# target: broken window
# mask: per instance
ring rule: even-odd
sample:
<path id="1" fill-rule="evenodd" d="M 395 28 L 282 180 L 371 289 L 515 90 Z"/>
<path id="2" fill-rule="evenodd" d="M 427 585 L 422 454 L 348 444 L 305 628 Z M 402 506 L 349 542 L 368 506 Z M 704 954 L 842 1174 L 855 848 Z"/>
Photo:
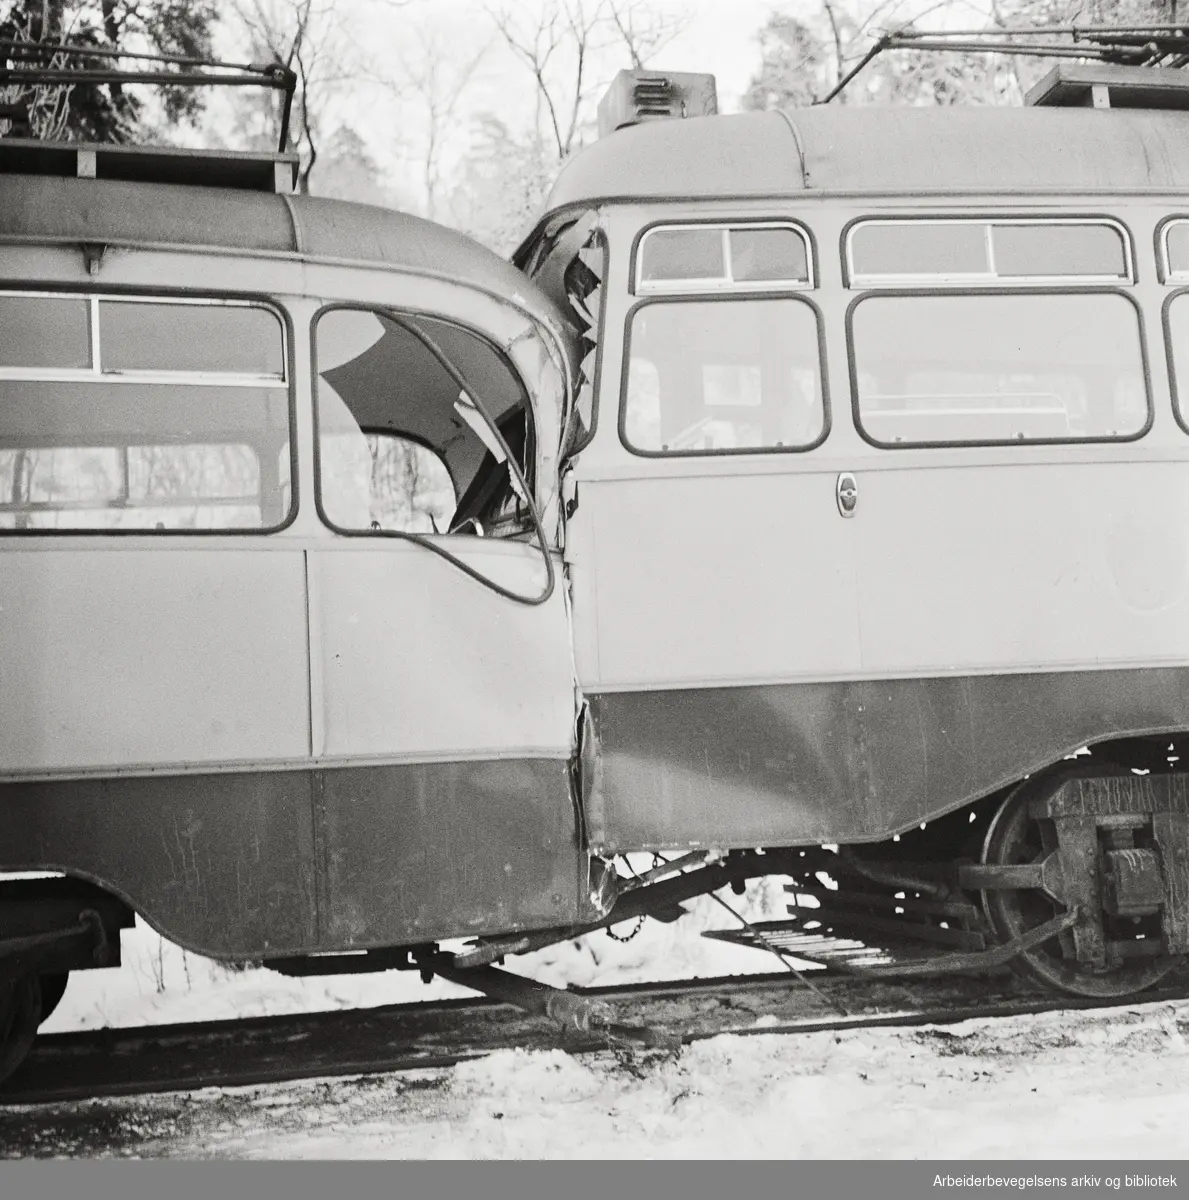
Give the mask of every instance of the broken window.
<path id="1" fill-rule="evenodd" d="M 342 532 L 420 535 L 459 532 L 506 537 L 529 534 L 532 526 L 529 498 L 508 463 L 504 447 L 512 452 L 530 490 L 533 477 L 533 430 L 529 403 L 518 376 L 499 353 L 479 335 L 440 319 L 359 308 L 337 307 L 323 311 L 315 325 L 319 502 L 325 521 Z M 484 414 L 491 417 L 503 438 L 496 437 Z"/>
<path id="2" fill-rule="evenodd" d="M 574 387 L 574 409 L 565 441 L 565 453 L 574 455 L 589 443 L 594 433 L 597 416 L 595 388 L 607 258 L 607 244 L 595 211 L 589 211 L 576 218 L 569 218 L 557 228 L 547 228 L 526 259 L 524 268 L 531 278 L 569 318 L 580 339 L 579 362 Z"/>

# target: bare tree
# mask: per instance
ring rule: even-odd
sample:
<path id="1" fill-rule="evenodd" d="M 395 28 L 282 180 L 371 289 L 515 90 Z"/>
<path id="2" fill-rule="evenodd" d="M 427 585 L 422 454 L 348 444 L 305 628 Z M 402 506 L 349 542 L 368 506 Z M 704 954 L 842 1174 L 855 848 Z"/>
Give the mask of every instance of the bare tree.
<path id="1" fill-rule="evenodd" d="M 803 18 L 773 11 L 760 33 L 761 65 L 744 99 L 748 108 L 796 107 L 815 103 L 832 89 L 868 52 L 877 37 L 891 29 L 910 29 L 906 11 L 912 0 L 881 0 L 848 6 L 845 0 L 821 0 L 818 11 Z M 838 103 L 896 103 L 911 104 L 994 103 L 1009 100 L 1016 85 L 1004 66 L 987 55 L 958 53 L 941 56 L 924 52 L 898 51 L 876 59 L 860 78 L 838 96 Z M 939 10 L 953 7 L 953 0 L 941 0 L 923 9 L 918 2 L 912 10 L 916 21 L 925 20 Z M 1026 7 L 1032 0 L 1015 0 Z"/>
<path id="2" fill-rule="evenodd" d="M 643 69 L 647 62 L 684 31 L 688 24 L 688 16 L 659 11 L 643 0 L 607 0 L 608 19 L 617 32 L 629 55 L 633 69 Z"/>
<path id="3" fill-rule="evenodd" d="M 438 218 L 443 187 L 443 152 L 451 133 L 457 129 L 459 107 L 491 43 L 486 41 L 468 50 L 459 51 L 457 37 L 445 37 L 436 27 L 417 24 L 410 50 L 397 56 L 393 68 L 382 72 L 368 71 L 369 76 L 400 101 L 415 104 L 424 116 L 424 136 L 418 157 L 419 171 L 425 195 L 425 213 L 432 219 Z"/>
<path id="4" fill-rule="evenodd" d="M 505 8 L 489 10 L 502 41 L 530 72 L 534 80 L 538 129 L 543 125 L 560 161 L 573 152 L 588 114 L 594 90 L 607 79 L 601 68 L 613 52 L 626 53 L 631 66 L 639 68 L 683 29 L 687 19 L 663 13 L 643 0 L 548 0 L 532 18 Z"/>
<path id="5" fill-rule="evenodd" d="M 0 103 L 11 105 L 22 104 L 27 115 L 28 136 L 43 140 L 61 140 L 65 135 L 69 124 L 72 87 L 68 85 L 23 85 L 18 82 L 0 88 Z M 39 21 L 29 13 L 12 31 L 14 41 L 35 45 L 40 40 L 38 32 L 48 24 L 45 15 Z M 62 70 L 70 65 L 66 55 L 55 54 L 42 64 L 52 69 Z M 18 61 L 12 63 L 10 78 L 20 79 L 19 73 L 23 64 Z M 0 133 L 8 133 L 11 129 L 13 121 L 0 122 Z"/>
<path id="6" fill-rule="evenodd" d="M 297 189 L 308 193 L 310 176 L 318 160 L 320 133 L 319 115 L 326 89 L 344 78 L 335 0 L 231 0 L 231 7 L 250 38 L 255 56 L 282 63 L 297 74 L 297 92 L 292 119 L 294 144 L 302 156 Z M 275 140 L 280 134 L 280 115 L 275 101 L 270 97 L 263 100 L 267 107 L 264 117 L 265 136 Z"/>
<path id="7" fill-rule="evenodd" d="M 480 116 L 475 124 L 471 145 L 452 195 L 452 218 L 461 230 L 505 256 L 515 249 L 530 223 L 540 211 L 557 171 L 556 151 L 535 130 L 526 136 L 516 134 L 504 121 L 489 113 Z"/>

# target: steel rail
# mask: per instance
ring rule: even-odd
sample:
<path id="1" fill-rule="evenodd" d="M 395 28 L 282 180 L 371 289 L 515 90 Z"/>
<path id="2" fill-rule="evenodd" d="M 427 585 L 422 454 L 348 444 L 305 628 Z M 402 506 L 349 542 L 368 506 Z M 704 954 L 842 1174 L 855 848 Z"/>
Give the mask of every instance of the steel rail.
<path id="1" fill-rule="evenodd" d="M 112 1097 L 444 1068 L 506 1048 L 565 1049 L 575 1054 L 604 1051 L 618 1044 L 613 1037 L 560 1031 L 545 1019 L 489 999 L 467 999 L 241 1020 L 103 1030 L 42 1036 L 21 1068 L 0 1087 L 0 1107 L 55 1104 Z M 622 1026 L 658 1026 L 671 1030 L 674 1048 L 726 1033 L 788 1035 L 887 1027 L 908 1027 L 1065 1010 L 1102 1010 L 1189 998 L 1189 984 L 1157 989 L 1121 1000 L 1080 999 L 1036 992 L 1006 973 L 991 978 L 883 979 L 873 981 L 824 972 L 815 975 L 818 994 L 800 986 L 786 973 L 574 990 L 574 995 L 608 1004 Z M 828 1004 L 844 996 L 849 1016 L 839 1016 Z"/>

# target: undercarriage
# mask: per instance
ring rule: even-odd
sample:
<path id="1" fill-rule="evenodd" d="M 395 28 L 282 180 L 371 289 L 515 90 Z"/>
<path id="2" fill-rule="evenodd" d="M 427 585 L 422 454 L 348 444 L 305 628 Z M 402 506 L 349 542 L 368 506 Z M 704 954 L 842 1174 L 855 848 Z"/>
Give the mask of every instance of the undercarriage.
<path id="1" fill-rule="evenodd" d="M 453 954 L 432 943 L 355 953 L 265 959 L 264 966 L 291 976 L 399 969 L 418 970 L 426 981 L 436 975 L 548 1018 L 564 1027 L 655 1044 L 660 1039 L 649 1029 L 617 1029 L 600 1003 L 502 970 L 503 959 L 639 919 L 678 920 L 690 900 L 729 889 L 742 893 L 750 879 L 784 877 L 788 914 L 783 920 L 752 922 L 739 915 L 740 929 L 707 934 L 775 955 L 806 986 L 821 969 L 878 978 L 984 972 L 1009 967 L 1058 994 L 1106 1001 L 1140 995 L 1176 971 L 1189 956 L 1189 773 L 1177 772 L 1176 743 L 1159 746 L 1139 742 L 1068 760 L 968 807 L 876 845 L 718 851 L 700 848 L 654 855 L 650 867 L 594 860 L 590 900 L 596 921 L 475 939 Z M 131 909 L 90 884 L 61 879 L 4 882 L 0 899 L 0 1079 L 13 1071 L 27 1053 L 38 1027 L 60 999 L 69 970 L 119 963 L 119 931 L 133 922 Z"/>

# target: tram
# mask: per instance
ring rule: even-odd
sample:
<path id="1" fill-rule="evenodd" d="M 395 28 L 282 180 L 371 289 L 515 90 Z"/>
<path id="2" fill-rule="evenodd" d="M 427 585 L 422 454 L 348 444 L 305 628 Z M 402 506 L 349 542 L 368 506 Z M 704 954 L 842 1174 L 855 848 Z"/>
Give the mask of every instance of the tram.
<path id="1" fill-rule="evenodd" d="M 119 933 L 137 917 L 190 951 L 300 974 L 411 967 L 522 1001 L 528 993 L 493 963 L 640 915 L 674 920 L 690 897 L 768 874 L 791 878 L 791 918 L 763 940 L 803 928 L 925 945 L 924 970 L 1014 961 L 1049 986 L 1081 996 L 1138 994 L 1180 966 L 1189 950 L 1189 789 L 1178 765 L 1189 727 L 1189 400 L 1189 176 L 1189 80 L 1176 69 L 1062 65 L 1017 109 L 842 109 L 716 116 L 707 78 L 621 75 L 603 110 L 608 133 L 570 162 L 512 264 L 454 233 L 408 215 L 293 193 L 293 157 L 0 141 L 0 797 L 0 871 L 44 876 L 0 881 L 0 1075 L 15 1070 L 73 970 L 119 964 Z M 657 856 L 642 876 L 616 868 L 632 852 Z M 547 1010 L 582 1019 L 558 992 Z"/>

